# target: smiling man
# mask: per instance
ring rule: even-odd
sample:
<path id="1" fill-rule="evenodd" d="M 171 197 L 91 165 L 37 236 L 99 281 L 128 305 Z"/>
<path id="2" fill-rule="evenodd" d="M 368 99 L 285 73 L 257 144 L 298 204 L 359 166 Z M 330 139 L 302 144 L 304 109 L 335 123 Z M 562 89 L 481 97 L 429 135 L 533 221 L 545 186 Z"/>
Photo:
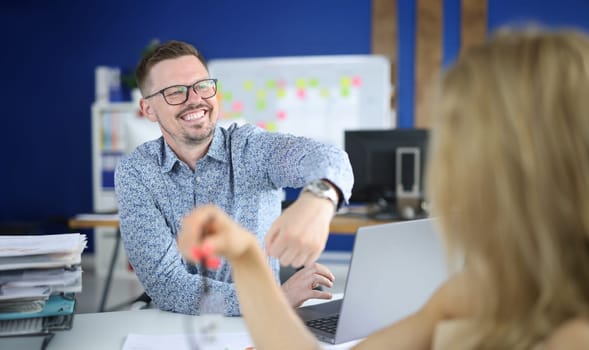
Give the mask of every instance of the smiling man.
<path id="1" fill-rule="evenodd" d="M 199 313 L 203 278 L 207 278 L 210 290 L 223 296 L 225 315 L 240 315 L 229 264 L 223 261 L 219 269 L 202 273 L 198 267 L 183 260 L 175 244 L 183 217 L 195 207 L 205 204 L 215 204 L 243 226 L 255 234 L 260 245 L 268 254 L 268 260 L 278 282 L 279 265 L 306 266 L 281 286 L 290 304 L 296 307 L 309 298 L 330 298 L 331 294 L 313 288 L 319 285 L 330 287 L 334 276 L 323 266 L 315 262 L 324 248 L 328 235 L 330 221 L 338 207 L 348 200 L 353 182 L 351 167 L 346 153 L 340 149 L 307 138 L 268 132 L 248 124 L 239 127 L 234 124 L 227 129 L 217 126 L 219 105 L 216 99 L 217 80 L 210 76 L 204 58 L 192 45 L 175 40 L 161 45 L 142 59 L 136 71 L 138 85 L 144 97 L 140 101 L 141 112 L 150 120 L 159 124 L 163 136 L 142 145 L 119 163 L 116 170 L 115 182 L 123 241 L 128 257 L 147 293 L 161 309 L 192 314 Z M 303 187 L 301 195 L 289 208 L 281 212 L 282 187 Z"/>

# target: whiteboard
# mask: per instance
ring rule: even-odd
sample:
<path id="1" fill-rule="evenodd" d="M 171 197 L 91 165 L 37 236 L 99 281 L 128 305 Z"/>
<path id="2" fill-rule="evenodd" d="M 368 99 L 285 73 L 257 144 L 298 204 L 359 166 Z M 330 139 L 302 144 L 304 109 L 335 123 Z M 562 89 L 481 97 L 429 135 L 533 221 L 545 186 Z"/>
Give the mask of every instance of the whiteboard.
<path id="1" fill-rule="evenodd" d="M 232 122 L 255 124 L 267 130 L 290 133 L 299 136 L 306 136 L 344 148 L 344 131 L 349 130 L 390 128 L 394 127 L 390 101 L 392 90 L 390 79 L 390 62 L 384 56 L 374 55 L 336 55 L 332 56 L 311 56 L 233 59 L 213 59 L 208 64 L 211 77 L 219 79 L 217 96 L 220 107 L 220 124 L 226 125 Z"/>

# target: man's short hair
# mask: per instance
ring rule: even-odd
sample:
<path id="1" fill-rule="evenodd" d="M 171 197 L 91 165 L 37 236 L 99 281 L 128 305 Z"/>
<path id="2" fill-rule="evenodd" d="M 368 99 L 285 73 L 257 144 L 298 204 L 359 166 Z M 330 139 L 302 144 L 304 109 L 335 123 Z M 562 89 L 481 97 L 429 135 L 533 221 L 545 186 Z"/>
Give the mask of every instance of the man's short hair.
<path id="1" fill-rule="evenodd" d="M 164 43 L 158 46 L 144 55 L 138 64 L 135 73 L 137 84 L 143 95 L 147 93 L 146 88 L 148 81 L 148 76 L 152 67 L 158 63 L 165 60 L 172 59 L 184 56 L 194 56 L 198 58 L 208 71 L 208 68 L 204 58 L 198 50 L 191 44 L 184 42 L 172 40 Z"/>

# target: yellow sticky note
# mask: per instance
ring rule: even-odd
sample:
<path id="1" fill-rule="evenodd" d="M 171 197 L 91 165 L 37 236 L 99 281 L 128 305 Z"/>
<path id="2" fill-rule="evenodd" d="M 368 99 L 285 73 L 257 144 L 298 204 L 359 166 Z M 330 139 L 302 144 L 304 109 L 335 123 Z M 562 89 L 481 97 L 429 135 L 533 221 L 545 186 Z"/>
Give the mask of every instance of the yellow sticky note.
<path id="1" fill-rule="evenodd" d="M 350 87 L 351 83 L 351 79 L 348 77 L 342 77 L 340 80 L 340 87 L 344 88 L 349 87 Z"/>
<path id="2" fill-rule="evenodd" d="M 266 125 L 266 129 L 269 131 L 277 131 L 277 124 L 274 122 L 268 122 Z"/>
<path id="3" fill-rule="evenodd" d="M 260 89 L 256 92 L 256 97 L 259 99 L 265 99 L 266 97 L 266 90 Z"/>
<path id="4" fill-rule="evenodd" d="M 306 86 L 306 82 L 304 78 L 298 78 L 297 80 L 296 78 L 295 86 L 299 89 L 304 89 Z"/>
<path id="5" fill-rule="evenodd" d="M 251 80 L 246 80 L 243 85 L 245 90 L 248 91 L 252 90 L 254 87 L 254 82 Z"/>

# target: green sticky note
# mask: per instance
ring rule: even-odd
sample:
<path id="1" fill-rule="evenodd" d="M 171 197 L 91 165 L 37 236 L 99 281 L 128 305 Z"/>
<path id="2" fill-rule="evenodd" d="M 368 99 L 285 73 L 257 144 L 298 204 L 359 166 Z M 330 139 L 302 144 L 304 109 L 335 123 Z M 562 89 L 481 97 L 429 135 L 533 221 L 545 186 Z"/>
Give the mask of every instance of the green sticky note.
<path id="1" fill-rule="evenodd" d="M 281 99 L 286 97 L 286 90 L 282 88 L 279 88 L 277 91 L 277 96 L 280 100 Z"/>
<path id="2" fill-rule="evenodd" d="M 341 96 L 344 97 L 349 97 L 350 93 L 350 91 L 349 87 L 342 87 L 340 91 L 341 92 Z"/>
<path id="3" fill-rule="evenodd" d="M 222 95 L 224 100 L 229 102 L 230 101 L 233 99 L 232 93 L 231 92 L 227 92 L 223 94 Z"/>
<path id="4" fill-rule="evenodd" d="M 276 88 L 276 81 L 274 80 L 268 80 L 266 83 L 266 87 L 269 89 L 273 89 Z"/>
<path id="5" fill-rule="evenodd" d="M 263 100 L 258 100 L 256 104 L 257 109 L 262 110 L 264 110 L 266 107 L 266 102 Z"/>
<path id="6" fill-rule="evenodd" d="M 309 80 L 309 84 L 311 88 L 312 87 L 315 88 L 319 86 L 319 82 L 317 78 L 312 78 Z"/>

